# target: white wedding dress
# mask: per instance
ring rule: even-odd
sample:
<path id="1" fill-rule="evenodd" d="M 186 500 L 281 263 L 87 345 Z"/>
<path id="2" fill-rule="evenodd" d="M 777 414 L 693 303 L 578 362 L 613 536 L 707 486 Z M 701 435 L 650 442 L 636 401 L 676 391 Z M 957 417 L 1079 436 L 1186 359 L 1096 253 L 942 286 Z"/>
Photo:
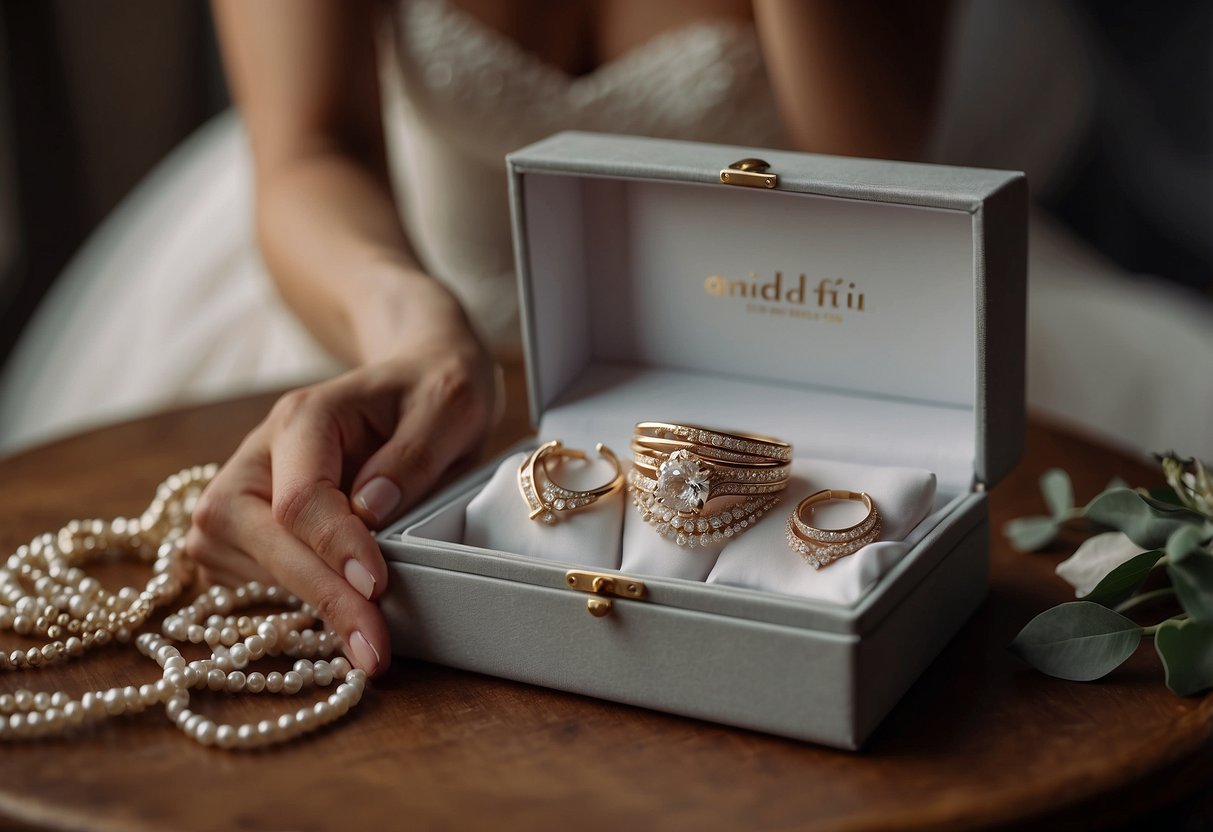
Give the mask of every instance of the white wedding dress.
<path id="1" fill-rule="evenodd" d="M 282 305 L 257 255 L 253 234 L 250 162 L 239 120 L 229 113 L 206 126 L 149 177 L 103 225 L 62 275 L 0 375 L 0 452 L 152 409 L 318 379 L 341 370 Z M 621 132 L 767 147 L 783 144 L 754 28 L 730 23 L 696 24 L 656 38 L 584 77 L 569 77 L 441 0 L 401 2 L 394 39 L 396 57 L 383 66 L 385 123 L 401 215 L 423 265 L 455 290 L 488 340 L 502 353 L 516 349 L 517 313 L 503 154 L 561 129 Z M 1213 454 L 1213 313 L 1154 283 L 1139 283 L 1117 272 L 1064 233 L 1034 222 L 1031 267 L 1029 398 L 1034 407 L 1130 446 Z M 998 81 L 981 73 L 1008 56 L 990 48 L 974 49 L 966 34 L 1007 36 L 1005 21 L 992 28 L 979 2 L 962 22 L 934 156 L 942 161 L 1027 167 L 1030 177 L 1059 164 L 1082 118 L 1081 88 L 1051 85 L 1052 103 L 1021 87 L 995 92 L 974 84 Z M 1059 51 L 1030 26 L 1020 37 L 1039 53 L 1042 78 L 1057 66 Z M 973 104 L 1003 101 L 1001 121 Z M 1033 120 L 1050 126 L 1054 134 L 1041 141 Z M 1036 22 L 1050 5 L 1028 3 Z M 1057 77 L 1079 78 L 1062 66 Z"/>

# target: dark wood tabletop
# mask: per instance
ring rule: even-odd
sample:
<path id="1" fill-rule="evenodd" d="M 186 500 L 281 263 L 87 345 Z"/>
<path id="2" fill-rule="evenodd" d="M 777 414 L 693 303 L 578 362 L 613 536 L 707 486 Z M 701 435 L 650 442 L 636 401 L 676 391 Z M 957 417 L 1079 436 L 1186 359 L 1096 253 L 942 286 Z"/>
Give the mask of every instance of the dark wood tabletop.
<path id="1" fill-rule="evenodd" d="M 1175 803 L 1213 771 L 1209 742 L 1213 697 L 1178 699 L 1164 688 L 1160 663 L 1148 645 L 1107 679 L 1087 684 L 1053 680 L 1031 671 L 1005 649 L 1019 628 L 1040 610 L 1073 596 L 1052 571 L 1067 549 L 1030 555 L 1014 553 L 997 531 L 1008 518 L 1043 511 L 1036 482 L 1044 469 L 1057 464 L 1071 471 L 1079 500 L 1086 500 L 1117 475 L 1134 484 L 1157 484 L 1155 469 L 1057 427 L 1033 422 L 1024 462 L 992 492 L 992 578 L 986 603 L 891 714 L 862 753 L 849 753 L 399 659 L 347 719 L 290 745 L 243 753 L 199 746 L 177 731 L 158 709 L 104 723 L 74 738 L 7 744 L 0 751 L 0 812 L 9 826 L 117 830 L 401 828 L 758 829 L 933 829 L 1016 824 L 1110 826 Z M 0 542 L 5 552 L 76 517 L 110 517 L 140 512 L 164 476 L 190 464 L 223 460 L 270 406 L 273 396 L 257 396 L 158 415 L 76 436 L 0 461 Z M 109 647 L 54 669 L 3 675 L 0 692 L 25 687 L 81 693 L 98 687 L 154 681 L 159 669 L 130 648 Z M 198 695 L 198 709 L 232 722 L 260 719 L 300 703 Z M 491 442 L 498 449 L 526 432 L 526 418 L 515 408 Z M 513 374 L 513 401 L 520 402 L 518 373 Z M 6 634 L 0 646 L 11 649 L 19 640 Z"/>

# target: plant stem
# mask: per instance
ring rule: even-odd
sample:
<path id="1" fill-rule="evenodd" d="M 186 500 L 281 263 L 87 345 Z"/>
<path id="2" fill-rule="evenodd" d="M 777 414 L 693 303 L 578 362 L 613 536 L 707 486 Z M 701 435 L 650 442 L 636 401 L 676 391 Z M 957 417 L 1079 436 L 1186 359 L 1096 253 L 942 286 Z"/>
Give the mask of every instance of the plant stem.
<path id="1" fill-rule="evenodd" d="M 1148 637 L 1153 637 L 1164 624 L 1172 622 L 1179 622 L 1187 620 L 1190 617 L 1186 614 L 1176 616 L 1154 625 L 1142 628 L 1142 635 Z"/>
<path id="2" fill-rule="evenodd" d="M 1153 601 L 1157 599 L 1175 595 L 1176 593 L 1175 589 L 1171 587 L 1167 587 L 1134 596 L 1128 599 L 1115 607 L 1116 612 L 1123 613 Z"/>

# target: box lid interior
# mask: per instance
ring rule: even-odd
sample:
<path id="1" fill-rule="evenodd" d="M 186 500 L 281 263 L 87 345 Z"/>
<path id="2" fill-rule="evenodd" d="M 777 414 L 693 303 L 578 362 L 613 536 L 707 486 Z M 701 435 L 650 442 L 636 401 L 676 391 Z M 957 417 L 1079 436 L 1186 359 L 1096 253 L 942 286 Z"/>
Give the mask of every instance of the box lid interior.
<path id="1" fill-rule="evenodd" d="M 520 291 L 533 411 L 540 434 L 626 443 L 626 431 L 635 420 L 683 420 L 771 434 L 795 443 L 798 455 L 925 468 L 936 473 L 942 490 L 958 491 L 999 478 L 1017 460 L 1022 422 L 1023 241 L 1019 174 L 846 159 L 623 137 L 562 134 L 510 156 Z M 719 170 L 739 158 L 765 157 L 780 180 L 775 191 L 721 185 Z"/>

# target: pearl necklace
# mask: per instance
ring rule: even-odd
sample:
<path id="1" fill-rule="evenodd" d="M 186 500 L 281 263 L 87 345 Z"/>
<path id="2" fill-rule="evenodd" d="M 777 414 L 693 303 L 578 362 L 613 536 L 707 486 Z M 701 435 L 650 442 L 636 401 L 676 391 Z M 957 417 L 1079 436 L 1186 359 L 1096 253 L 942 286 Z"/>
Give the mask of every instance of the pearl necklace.
<path id="1" fill-rule="evenodd" d="M 280 588 L 253 582 L 234 588 L 214 587 L 163 620 L 161 635 L 149 631 L 136 637 L 136 649 L 158 663 L 163 673 L 157 683 L 89 691 L 76 700 L 61 691 L 35 692 L 25 689 L 0 695 L 0 740 L 21 740 L 66 734 L 102 720 L 163 705 L 167 716 L 188 736 L 202 744 L 234 749 L 247 749 L 285 741 L 337 720 L 361 700 L 368 677 L 338 654 L 342 643 L 335 632 L 317 627 L 317 612 Z M 55 534 L 42 534 L 10 556 L 0 571 L 0 628 L 47 639 L 44 645 L 0 654 L 0 670 L 24 670 L 58 663 L 114 641 L 126 645 L 155 609 L 176 599 L 193 578 L 193 563 L 184 554 L 184 540 L 198 496 L 215 475 L 217 465 L 187 469 L 166 479 L 140 518 L 73 521 Z M 218 724 L 188 708 L 190 689 L 208 689 L 215 692 L 294 694 L 307 687 L 326 687 L 338 683 L 326 699 L 276 718 L 238 725 Z M 94 559 L 120 553 L 152 564 L 152 575 L 142 591 L 130 586 L 111 594 L 81 568 Z M 291 671 L 264 674 L 244 668 L 267 655 L 297 658 Z M 173 642 L 205 643 L 211 650 L 211 658 L 187 662 Z M 286 606 L 285 612 L 253 616 L 234 614 L 252 605 Z"/>

